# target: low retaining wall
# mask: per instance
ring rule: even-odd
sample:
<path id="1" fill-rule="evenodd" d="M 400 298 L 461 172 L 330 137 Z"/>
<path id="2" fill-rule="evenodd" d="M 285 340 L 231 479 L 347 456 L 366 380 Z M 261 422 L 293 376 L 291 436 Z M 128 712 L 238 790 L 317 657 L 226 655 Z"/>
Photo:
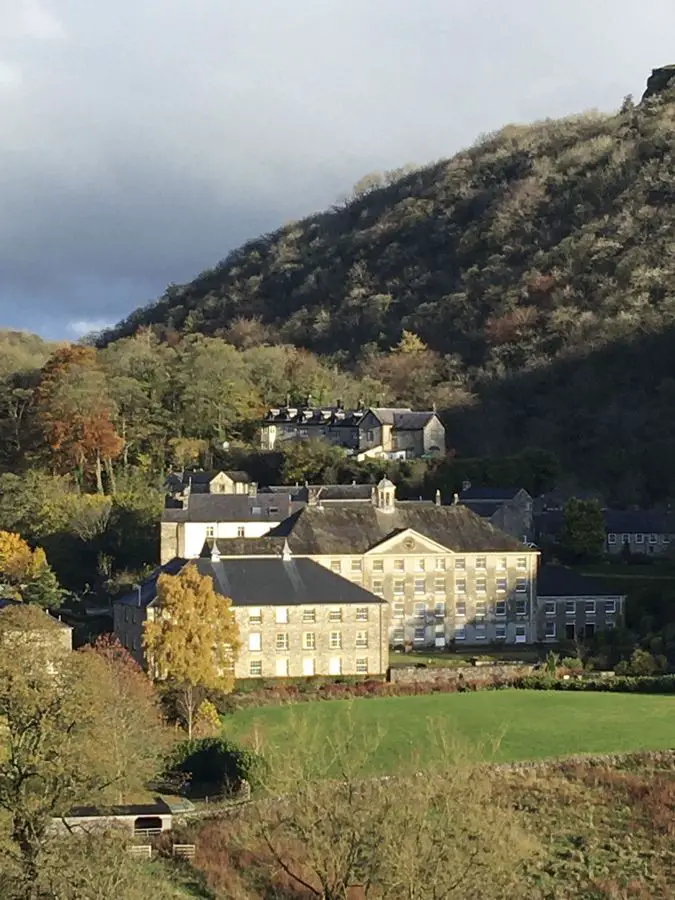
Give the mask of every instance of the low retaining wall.
<path id="1" fill-rule="evenodd" d="M 390 670 L 390 682 L 395 683 L 419 683 L 440 682 L 445 683 L 461 681 L 488 682 L 494 679 L 509 681 L 530 674 L 534 671 L 534 666 L 518 664 L 514 665 L 499 665 L 451 667 L 406 667 L 392 666 Z"/>

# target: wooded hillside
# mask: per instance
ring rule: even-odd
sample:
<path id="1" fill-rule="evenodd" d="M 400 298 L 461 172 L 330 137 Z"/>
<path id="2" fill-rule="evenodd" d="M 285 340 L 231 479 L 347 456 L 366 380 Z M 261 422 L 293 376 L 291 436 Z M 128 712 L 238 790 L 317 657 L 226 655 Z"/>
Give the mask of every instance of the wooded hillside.
<path id="1" fill-rule="evenodd" d="M 636 106 L 628 97 L 617 115 L 587 113 L 562 120 L 508 126 L 448 160 L 416 171 L 365 177 L 345 204 L 246 244 L 187 286 L 171 286 L 157 303 L 138 311 L 101 339 L 105 344 L 149 324 L 161 335 L 196 332 L 222 336 L 240 346 L 287 342 L 327 356 L 360 374 L 387 379 L 388 349 L 399 344 L 404 330 L 420 338 L 434 355 L 416 357 L 426 376 L 418 389 L 415 365 L 401 381 L 412 385 L 410 403 L 435 400 L 447 411 L 452 444 L 461 455 L 513 453 L 531 445 L 558 451 L 566 471 L 613 494 L 616 502 L 651 502 L 675 495 L 669 464 L 675 448 L 671 411 L 675 390 L 674 338 L 675 316 L 675 88 L 660 90 Z"/>

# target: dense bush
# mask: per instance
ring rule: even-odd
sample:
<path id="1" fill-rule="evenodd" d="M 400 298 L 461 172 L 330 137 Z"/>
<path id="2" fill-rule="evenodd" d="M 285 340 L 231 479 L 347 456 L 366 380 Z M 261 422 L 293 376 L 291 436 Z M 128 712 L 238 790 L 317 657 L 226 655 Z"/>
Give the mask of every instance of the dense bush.
<path id="1" fill-rule="evenodd" d="M 165 768 L 167 777 L 186 779 L 192 790 L 197 791 L 201 787 L 231 796 L 236 794 L 241 788 L 244 780 L 253 786 L 261 774 L 264 765 L 261 758 L 252 751 L 238 746 L 221 738 L 209 737 L 184 741 L 175 746 Z"/>

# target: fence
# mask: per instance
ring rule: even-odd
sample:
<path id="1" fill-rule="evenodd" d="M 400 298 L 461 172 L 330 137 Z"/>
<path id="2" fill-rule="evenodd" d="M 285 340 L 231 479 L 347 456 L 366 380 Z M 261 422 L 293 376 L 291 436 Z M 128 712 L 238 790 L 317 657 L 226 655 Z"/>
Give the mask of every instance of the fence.
<path id="1" fill-rule="evenodd" d="M 135 857 L 151 859 L 152 857 L 152 846 L 148 844 L 149 845 L 137 845 L 128 847 L 128 852 Z"/>
<path id="2" fill-rule="evenodd" d="M 194 859 L 195 855 L 195 844 L 174 844 L 172 847 L 172 852 L 173 856 L 190 860 Z"/>

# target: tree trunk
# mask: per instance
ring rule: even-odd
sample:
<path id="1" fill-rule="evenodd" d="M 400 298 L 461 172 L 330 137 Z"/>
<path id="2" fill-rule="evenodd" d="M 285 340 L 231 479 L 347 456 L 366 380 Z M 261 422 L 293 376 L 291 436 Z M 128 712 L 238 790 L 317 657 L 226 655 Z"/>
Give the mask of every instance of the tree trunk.
<path id="1" fill-rule="evenodd" d="M 109 484 L 109 489 L 111 494 L 116 494 L 116 483 L 113 465 L 111 458 L 106 458 L 104 462 Z"/>
<path id="2" fill-rule="evenodd" d="M 12 835 L 13 839 L 19 848 L 21 855 L 21 865 L 25 882 L 26 900 L 37 900 L 38 896 L 37 878 L 38 868 L 37 862 L 40 851 L 40 842 L 36 835 L 32 823 L 22 817 L 15 817 L 13 822 Z"/>
<path id="3" fill-rule="evenodd" d="M 102 471 L 101 458 L 99 453 L 97 450 L 96 455 L 96 463 L 95 467 L 97 492 L 100 494 L 104 494 L 104 490 L 102 478 Z"/>
<path id="4" fill-rule="evenodd" d="M 186 716 L 186 722 L 188 734 L 188 739 L 192 740 L 193 726 L 194 702 L 193 686 L 187 685 L 184 690 L 184 697 Z"/>

